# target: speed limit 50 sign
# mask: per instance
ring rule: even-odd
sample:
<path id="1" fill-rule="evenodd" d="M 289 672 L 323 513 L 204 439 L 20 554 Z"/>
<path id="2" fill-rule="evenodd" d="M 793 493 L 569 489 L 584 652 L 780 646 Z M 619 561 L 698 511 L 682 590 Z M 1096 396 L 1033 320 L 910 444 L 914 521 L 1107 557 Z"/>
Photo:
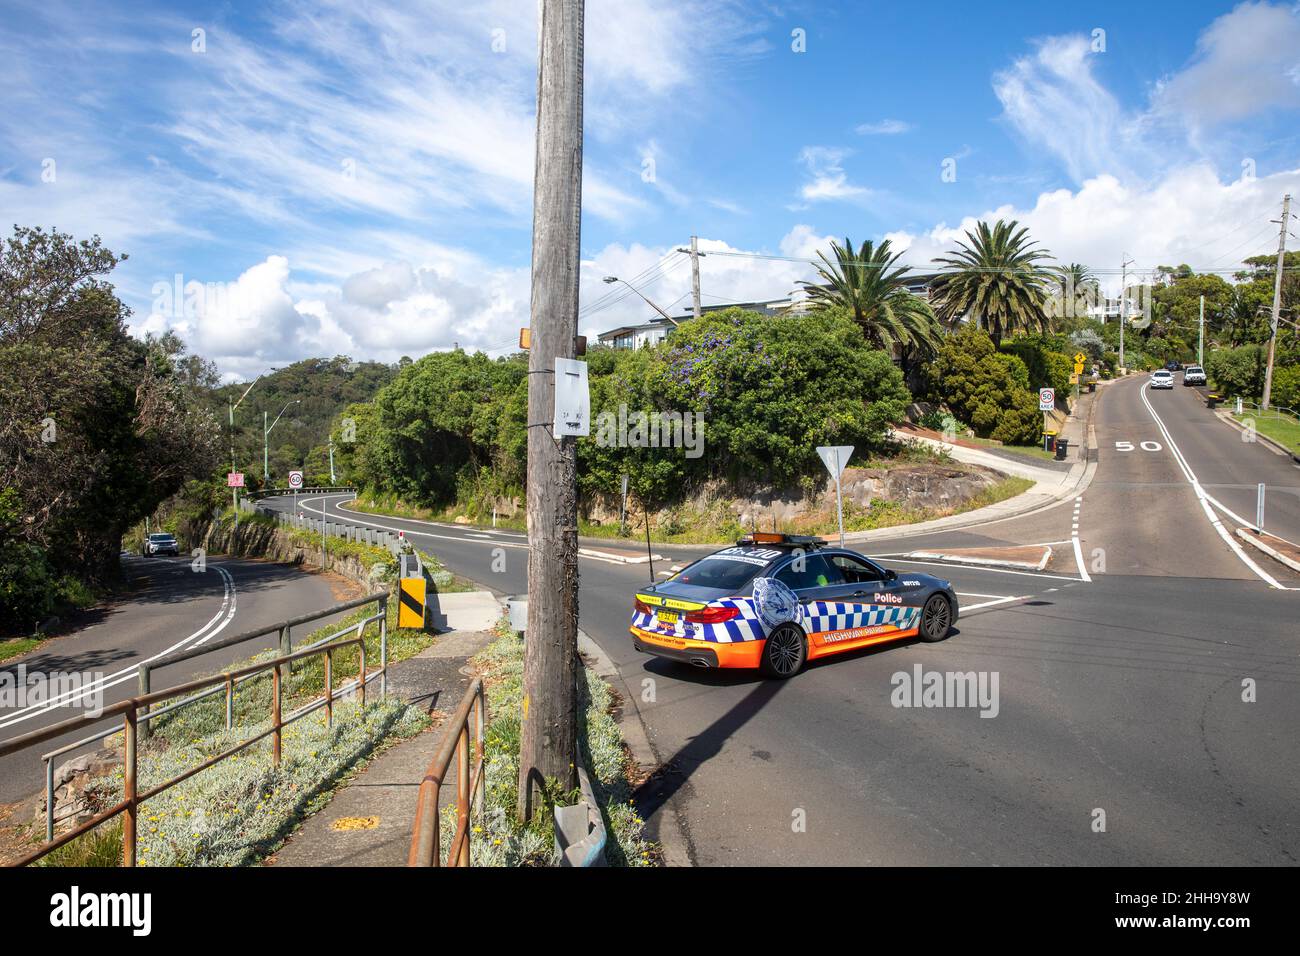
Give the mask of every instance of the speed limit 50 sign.
<path id="1" fill-rule="evenodd" d="M 1039 411 L 1050 411 L 1054 409 L 1055 405 L 1054 388 L 1041 388 L 1039 391 Z"/>
<path id="2" fill-rule="evenodd" d="M 300 471 L 289 471 L 288 484 L 291 489 L 301 489 L 303 485 L 303 473 Z"/>

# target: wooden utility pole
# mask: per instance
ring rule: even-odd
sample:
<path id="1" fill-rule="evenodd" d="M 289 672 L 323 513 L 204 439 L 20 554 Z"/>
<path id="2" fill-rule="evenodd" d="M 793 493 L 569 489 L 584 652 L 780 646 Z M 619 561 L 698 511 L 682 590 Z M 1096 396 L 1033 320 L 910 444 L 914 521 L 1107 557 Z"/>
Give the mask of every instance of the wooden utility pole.
<path id="1" fill-rule="evenodd" d="M 692 263 L 693 318 L 697 320 L 701 317 L 701 298 L 698 241 L 698 237 L 692 235 L 690 245 Z"/>
<path id="2" fill-rule="evenodd" d="M 1261 405 L 1261 410 L 1268 410 L 1270 402 L 1276 342 L 1278 329 L 1288 221 L 1290 217 L 1289 206 L 1291 198 L 1289 194 L 1284 196 L 1280 224 L 1279 246 L 1276 269 L 1274 295 L 1272 308 L 1271 331 L 1267 355 L 1267 360 Z"/>
<path id="3" fill-rule="evenodd" d="M 1125 358 L 1125 327 L 1127 323 L 1127 266 L 1133 264 L 1134 260 L 1123 258 L 1128 254 L 1124 253 L 1122 257 L 1122 274 L 1120 296 L 1120 326 L 1119 349 L 1119 364 L 1122 369 L 1126 369 Z"/>
<path id="4" fill-rule="evenodd" d="M 522 711 L 518 813 L 526 820 L 541 806 L 540 786 L 552 782 L 565 792 L 577 786 L 577 633 L 578 603 L 576 438 L 552 436 L 556 357 L 574 358 L 579 292 L 583 98 L 583 34 L 584 0 L 540 0 L 539 55 L 529 362 L 527 470 L 528 606 Z"/>
<path id="5" fill-rule="evenodd" d="M 698 320 L 702 313 L 699 260 L 703 254 L 698 251 L 698 236 L 691 236 L 689 249 L 678 247 L 677 251 L 688 254 L 691 258 L 692 270 L 693 318 Z"/>

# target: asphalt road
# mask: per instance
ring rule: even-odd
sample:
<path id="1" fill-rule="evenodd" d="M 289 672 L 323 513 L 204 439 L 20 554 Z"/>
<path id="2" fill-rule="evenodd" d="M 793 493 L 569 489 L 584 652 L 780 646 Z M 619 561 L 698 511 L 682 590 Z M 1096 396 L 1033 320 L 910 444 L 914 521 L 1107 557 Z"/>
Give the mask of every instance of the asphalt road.
<path id="1" fill-rule="evenodd" d="M 871 553 L 886 556 L 930 547 L 988 544 L 1078 541 L 1085 565 L 1050 575 L 885 560 L 886 565 L 930 571 L 953 581 L 966 609 L 955 633 L 942 644 L 906 643 L 876 648 L 817 664 L 789 682 L 770 682 L 748 673 L 700 671 L 635 653 L 626 634 L 632 590 L 648 578 L 648 568 L 581 558 L 580 625 L 617 664 L 626 700 L 641 717 L 662 768 L 637 797 L 652 830 L 670 813 L 686 836 L 689 857 L 701 865 L 786 864 L 1295 864 L 1300 856 L 1300 738 L 1300 640 L 1296 626 L 1297 593 L 1270 588 L 1235 555 L 1211 524 L 1133 378 L 1103 390 L 1095 423 L 1100 464 L 1085 494 L 1037 514 L 973 529 L 871 544 Z M 526 540 L 519 534 L 349 514 L 336 498 L 299 501 L 306 513 L 406 532 L 455 571 L 506 594 L 526 590 Z M 997 674 L 999 706 L 992 718 L 973 708 L 894 707 L 895 674 L 927 671 Z M 1117 452 L 1114 441 L 1160 441 L 1160 450 Z M 708 549 L 655 548 L 679 561 Z M 1211 437 L 1204 454 L 1223 457 L 1223 444 Z M 1253 682 L 1254 701 L 1246 703 L 1244 682 Z"/>
<path id="2" fill-rule="evenodd" d="M 86 681 L 52 704 L 30 702 L 24 707 L 0 707 L 0 741 L 85 713 L 88 706 L 107 706 L 136 692 L 139 662 L 197 646 L 330 605 L 337 601 L 327 578 L 288 565 L 233 558 L 209 558 L 204 571 L 194 571 L 189 558 L 123 556 L 124 575 L 136 583 L 133 594 L 88 615 L 88 624 L 73 633 L 51 640 L 36 651 L 0 665 L 0 675 L 9 672 L 16 683 L 20 666 L 29 674 L 76 674 Z M 0 804 L 27 797 L 44 787 L 44 771 L 40 755 L 95 731 L 95 726 L 0 759 Z M 275 634 L 155 671 L 153 686 L 160 689 L 215 670 L 273 646 Z M 56 764 L 92 747 L 85 747 L 57 759 Z M 106 731 L 121 721 L 101 724 Z"/>

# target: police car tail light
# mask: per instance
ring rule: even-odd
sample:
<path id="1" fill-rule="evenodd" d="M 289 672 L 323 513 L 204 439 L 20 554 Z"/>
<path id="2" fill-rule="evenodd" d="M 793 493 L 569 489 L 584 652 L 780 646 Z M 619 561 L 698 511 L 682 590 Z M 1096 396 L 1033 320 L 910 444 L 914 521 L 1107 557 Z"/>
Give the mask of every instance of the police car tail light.
<path id="1" fill-rule="evenodd" d="M 653 613 L 652 609 L 645 603 L 638 599 L 635 602 L 635 609 L 636 613 L 649 615 Z"/>
<path id="2" fill-rule="evenodd" d="M 741 611 L 734 607 L 707 607 L 699 610 L 688 612 L 685 619 L 689 622 L 703 624 L 717 624 L 738 617 Z"/>

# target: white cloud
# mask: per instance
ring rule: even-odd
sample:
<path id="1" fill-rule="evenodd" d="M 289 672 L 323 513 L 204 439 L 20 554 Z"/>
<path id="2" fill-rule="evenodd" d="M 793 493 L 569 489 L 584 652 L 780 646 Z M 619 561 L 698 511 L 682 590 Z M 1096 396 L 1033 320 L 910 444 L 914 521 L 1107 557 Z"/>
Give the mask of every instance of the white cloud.
<path id="1" fill-rule="evenodd" d="M 1018 208 L 1008 205 L 964 218 L 955 228 L 942 223 L 922 234 L 899 232 L 887 234 L 896 247 L 907 250 L 902 261 L 919 269 L 932 268 L 931 259 L 950 248 L 981 220 L 1014 219 L 1029 228 L 1029 235 L 1062 262 L 1082 262 L 1103 276 L 1103 285 L 1112 289 L 1119 285 L 1119 270 L 1121 252 L 1136 260 L 1129 274 L 1148 274 L 1159 265 L 1189 264 L 1196 270 L 1234 270 L 1245 257 L 1276 249 L 1276 227 L 1268 221 L 1277 218 L 1281 195 L 1300 189 L 1300 169 L 1223 183 L 1208 164 L 1198 164 L 1175 170 L 1151 185 L 1126 185 L 1110 174 L 1087 180 L 1077 191 L 1064 189 L 1041 194 L 1032 207 Z"/>
<path id="2" fill-rule="evenodd" d="M 866 188 L 850 183 L 842 164 L 851 151 L 843 148 L 819 146 L 806 146 L 800 152 L 798 160 L 806 166 L 809 178 L 801 187 L 800 194 L 803 199 L 809 202 L 862 198 L 870 192 Z"/>
<path id="3" fill-rule="evenodd" d="M 993 89 L 1003 107 L 1003 118 L 1031 146 L 1057 158 L 1076 183 L 1100 174 L 1111 174 L 1126 182 L 1138 178 L 1150 181 L 1188 163 L 1234 153 L 1241 143 L 1232 126 L 1300 107 L 1300 7 L 1245 2 L 1214 21 L 1199 35 L 1195 55 L 1184 68 L 1155 83 L 1148 101 L 1126 110 L 1097 77 L 1097 70 L 1107 54 L 1094 51 L 1089 38 L 1082 35 L 1052 36 L 1036 42 L 1034 51 L 993 76 Z M 1255 148 L 1267 148 L 1267 134 L 1262 143 L 1255 127 Z"/>
<path id="4" fill-rule="evenodd" d="M 863 123 L 857 126 L 855 130 L 859 135 L 898 135 L 909 131 L 914 128 L 910 123 L 896 119 L 886 119 L 876 122 Z"/>
<path id="5" fill-rule="evenodd" d="M 1196 56 L 1186 68 L 1160 84 L 1152 101 L 1157 113 L 1179 115 L 1194 129 L 1239 120 L 1267 110 L 1300 108 L 1300 16 L 1296 7 L 1258 3 L 1244 3 L 1217 19 L 1198 38 Z"/>
<path id="6" fill-rule="evenodd" d="M 1116 99 L 1096 78 L 1093 71 L 1097 55 L 1091 52 L 1089 42 L 1082 36 L 1067 36 L 1042 39 L 1032 55 L 1017 59 L 1009 68 L 994 74 L 993 89 L 1003 107 L 1005 118 L 1030 145 L 1046 150 L 1057 157 L 1076 181 L 1103 171 L 1127 173 L 1134 149 L 1140 148 L 1133 124 L 1126 119 Z"/>

